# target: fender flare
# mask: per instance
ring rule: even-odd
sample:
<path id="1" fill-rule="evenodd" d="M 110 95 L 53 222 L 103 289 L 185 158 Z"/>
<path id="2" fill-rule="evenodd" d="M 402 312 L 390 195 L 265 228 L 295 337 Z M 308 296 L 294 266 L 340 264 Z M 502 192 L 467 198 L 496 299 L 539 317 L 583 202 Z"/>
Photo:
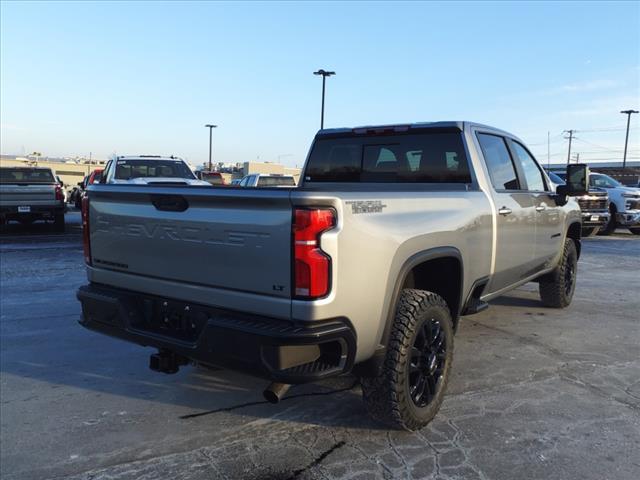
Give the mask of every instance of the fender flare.
<path id="1" fill-rule="evenodd" d="M 378 375 L 383 364 L 386 354 L 386 347 L 395 315 L 396 308 L 401 289 L 410 271 L 416 266 L 427 261 L 442 258 L 454 258 L 459 261 L 460 269 L 460 277 L 463 282 L 464 276 L 464 267 L 461 253 L 457 248 L 450 246 L 436 247 L 415 253 L 404 262 L 399 271 L 394 283 L 384 322 L 384 326 L 378 346 L 372 357 L 355 366 L 353 372 L 357 375 L 368 377 Z M 455 315 L 452 315 L 455 329 L 461 311 L 463 298 L 462 297 L 463 289 L 461 286 L 458 301 L 459 305 L 458 310 Z"/>
<path id="2" fill-rule="evenodd" d="M 460 269 L 459 275 L 462 283 L 464 280 L 464 266 L 461 253 L 456 247 L 450 246 L 443 246 L 429 249 L 416 253 L 407 259 L 401 267 L 395 281 L 385 319 L 385 323 L 380 342 L 381 346 L 386 346 L 390 332 L 395 316 L 395 312 L 398 299 L 400 295 L 401 288 L 411 270 L 418 265 L 427 261 L 442 258 L 454 258 L 459 261 Z M 462 296 L 462 284 L 458 296 L 458 311 L 451 314 L 455 329 L 461 311 L 463 299 Z"/>

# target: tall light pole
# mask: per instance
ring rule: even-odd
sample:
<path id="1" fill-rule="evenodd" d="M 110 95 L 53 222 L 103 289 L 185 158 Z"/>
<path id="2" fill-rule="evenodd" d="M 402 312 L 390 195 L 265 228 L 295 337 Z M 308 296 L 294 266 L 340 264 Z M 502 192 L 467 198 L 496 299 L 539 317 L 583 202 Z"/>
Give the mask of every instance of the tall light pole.
<path id="1" fill-rule="evenodd" d="M 209 130 L 209 165 L 208 170 L 212 172 L 212 130 L 213 128 L 217 128 L 217 125 L 210 124 L 206 124 L 205 127 L 210 129 Z"/>
<path id="2" fill-rule="evenodd" d="M 314 75 L 322 75 L 322 95 L 321 118 L 321 129 L 323 129 L 324 121 L 324 116 L 325 94 L 325 86 L 326 78 L 335 75 L 335 71 L 326 71 L 322 69 L 317 70 L 319 71 L 314 72 L 313 71 Z"/>
<path id="3" fill-rule="evenodd" d="M 629 110 L 622 111 L 619 113 L 626 114 L 628 115 L 627 122 L 626 133 L 624 151 L 622 168 L 625 169 L 626 167 L 626 160 L 627 152 L 628 140 L 631 114 L 635 113 L 639 113 L 638 111 L 629 109 Z"/>

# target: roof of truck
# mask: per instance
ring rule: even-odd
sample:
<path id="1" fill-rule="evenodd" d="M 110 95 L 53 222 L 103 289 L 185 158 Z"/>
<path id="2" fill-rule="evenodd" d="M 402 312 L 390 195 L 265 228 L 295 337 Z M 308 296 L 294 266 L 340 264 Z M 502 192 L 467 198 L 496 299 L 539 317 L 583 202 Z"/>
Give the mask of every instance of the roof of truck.
<path id="1" fill-rule="evenodd" d="M 503 131 L 497 128 L 479 123 L 468 121 L 436 121 L 434 122 L 424 122 L 406 123 L 360 126 L 349 128 L 335 128 L 319 130 L 317 135 L 328 135 L 353 132 L 364 133 L 369 130 L 394 130 L 399 131 L 429 129 L 455 129 L 463 131 L 465 126 L 470 126 L 489 129 L 496 131 Z"/>

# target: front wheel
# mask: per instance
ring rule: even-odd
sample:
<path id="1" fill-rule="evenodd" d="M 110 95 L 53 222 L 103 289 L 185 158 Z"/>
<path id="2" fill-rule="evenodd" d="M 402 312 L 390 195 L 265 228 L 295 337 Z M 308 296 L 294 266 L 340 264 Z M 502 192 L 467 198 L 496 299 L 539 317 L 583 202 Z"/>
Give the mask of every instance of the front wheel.
<path id="1" fill-rule="evenodd" d="M 629 228 L 630 232 L 635 235 L 640 235 L 640 227 L 631 227 L 633 228 Z"/>
<path id="2" fill-rule="evenodd" d="M 577 269 L 577 251 L 575 243 L 572 239 L 566 238 L 561 260 L 553 271 L 540 278 L 539 283 L 539 289 L 541 300 L 545 306 L 556 308 L 564 308 L 570 305 L 575 289 Z"/>
<path id="3" fill-rule="evenodd" d="M 601 227 L 583 227 L 582 230 L 582 237 L 591 237 L 595 236 L 598 232 L 600 228 Z"/>
<path id="4" fill-rule="evenodd" d="M 453 331 L 451 315 L 446 302 L 442 297 L 434 293 L 415 289 L 405 289 L 402 291 L 387 347 L 384 363 L 377 376 L 362 378 L 363 400 L 370 415 L 375 419 L 392 427 L 412 431 L 422 428 L 432 420 L 441 406 L 449 378 L 453 354 Z"/>
<path id="5" fill-rule="evenodd" d="M 615 206 L 612 203 L 609 208 L 610 213 L 610 217 L 608 223 L 601 227 L 598 233 L 600 235 L 610 235 L 616 230 L 617 226 L 616 216 L 617 210 Z"/>

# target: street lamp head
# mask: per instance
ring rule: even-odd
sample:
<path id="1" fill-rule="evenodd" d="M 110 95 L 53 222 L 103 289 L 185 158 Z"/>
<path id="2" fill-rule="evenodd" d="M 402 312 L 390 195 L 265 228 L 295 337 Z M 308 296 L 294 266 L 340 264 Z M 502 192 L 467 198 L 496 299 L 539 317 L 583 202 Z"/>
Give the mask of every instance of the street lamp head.
<path id="1" fill-rule="evenodd" d="M 629 115 L 635 113 L 640 113 L 639 111 L 635 110 L 627 110 L 623 111 L 621 111 L 619 112 L 623 114 L 627 114 Z"/>
<path id="2" fill-rule="evenodd" d="M 206 124 L 205 127 L 206 128 L 217 128 L 217 125 L 210 124 Z"/>
<path id="3" fill-rule="evenodd" d="M 319 71 L 314 72 L 313 71 L 314 75 L 320 75 L 324 77 L 327 77 L 335 75 L 335 72 L 333 71 L 326 71 L 322 69 L 317 70 Z"/>

